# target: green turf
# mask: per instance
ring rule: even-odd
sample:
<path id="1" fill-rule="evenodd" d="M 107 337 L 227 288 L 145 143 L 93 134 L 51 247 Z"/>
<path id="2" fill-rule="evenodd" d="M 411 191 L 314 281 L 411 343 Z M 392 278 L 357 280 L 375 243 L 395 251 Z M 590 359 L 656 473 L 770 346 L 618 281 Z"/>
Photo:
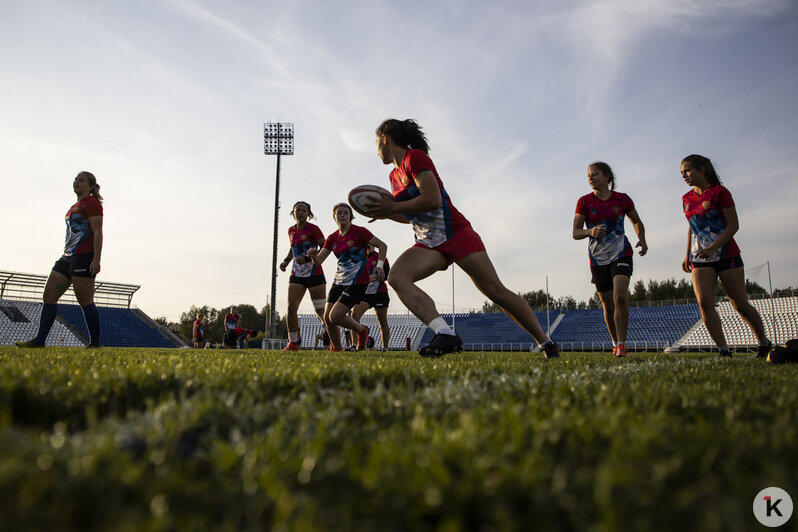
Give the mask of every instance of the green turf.
<path id="1" fill-rule="evenodd" d="M 551 362 L 529 353 L 465 353 L 427 361 L 412 353 L 344 353 L 249 351 L 48 348 L 36 350 L 2 346 L 0 350 L 0 519 L 4 530 L 455 530 L 754 530 L 760 528 L 752 513 L 753 497 L 764 487 L 779 486 L 798 498 L 798 365 L 774 366 L 745 354 L 726 360 L 707 355 L 635 354 L 621 361 L 608 355 L 567 353 Z"/>

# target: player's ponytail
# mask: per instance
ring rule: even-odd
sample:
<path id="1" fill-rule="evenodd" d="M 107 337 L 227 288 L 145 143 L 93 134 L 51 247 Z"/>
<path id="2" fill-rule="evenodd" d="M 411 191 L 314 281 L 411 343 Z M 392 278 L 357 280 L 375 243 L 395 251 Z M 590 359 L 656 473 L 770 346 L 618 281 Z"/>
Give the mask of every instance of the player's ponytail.
<path id="1" fill-rule="evenodd" d="M 704 173 L 704 175 L 708 182 L 713 185 L 722 184 L 722 183 L 712 163 L 709 158 L 695 154 L 690 154 L 682 160 L 682 163 L 688 162 L 696 169 Z"/>
<path id="2" fill-rule="evenodd" d="M 418 123 L 412 119 L 401 120 L 393 119 L 387 119 L 376 130 L 377 136 L 386 135 L 398 145 L 404 148 L 411 149 L 418 149 L 428 154 L 430 149 L 426 137 Z"/>
<path id="3" fill-rule="evenodd" d="M 87 171 L 83 171 L 78 174 L 78 177 L 82 176 L 87 179 L 91 187 L 90 192 L 91 196 L 95 197 L 101 204 L 103 199 L 100 193 L 100 186 L 97 182 L 96 177 L 91 173 Z"/>

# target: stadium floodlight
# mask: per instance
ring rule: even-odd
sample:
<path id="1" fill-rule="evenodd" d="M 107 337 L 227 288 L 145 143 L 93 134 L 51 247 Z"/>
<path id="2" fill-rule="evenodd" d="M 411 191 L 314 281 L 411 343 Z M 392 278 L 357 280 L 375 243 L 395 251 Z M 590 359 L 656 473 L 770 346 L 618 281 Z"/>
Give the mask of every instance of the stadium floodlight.
<path id="1" fill-rule="evenodd" d="M 267 330 L 270 334 L 273 339 L 276 335 L 275 304 L 276 294 L 277 260 L 278 227 L 280 176 L 280 155 L 294 155 L 294 134 L 293 123 L 278 123 L 266 122 L 264 126 L 264 155 L 277 155 L 274 209 L 274 225 L 272 266 L 270 311 L 265 326 L 264 337 Z"/>

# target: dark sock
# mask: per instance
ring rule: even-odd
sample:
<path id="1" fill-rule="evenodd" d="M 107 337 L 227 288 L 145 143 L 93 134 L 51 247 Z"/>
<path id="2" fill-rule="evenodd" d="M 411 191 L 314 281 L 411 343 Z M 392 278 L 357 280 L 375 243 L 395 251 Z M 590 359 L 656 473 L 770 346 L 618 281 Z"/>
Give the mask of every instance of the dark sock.
<path id="1" fill-rule="evenodd" d="M 45 345 L 46 340 L 54 322 L 57 314 L 57 304 L 43 304 L 40 316 L 40 321 L 38 330 L 35 341 L 41 345 Z"/>
<path id="2" fill-rule="evenodd" d="M 98 311 L 96 305 L 93 303 L 82 308 L 85 320 L 89 333 L 91 345 L 100 345 L 100 320 Z"/>

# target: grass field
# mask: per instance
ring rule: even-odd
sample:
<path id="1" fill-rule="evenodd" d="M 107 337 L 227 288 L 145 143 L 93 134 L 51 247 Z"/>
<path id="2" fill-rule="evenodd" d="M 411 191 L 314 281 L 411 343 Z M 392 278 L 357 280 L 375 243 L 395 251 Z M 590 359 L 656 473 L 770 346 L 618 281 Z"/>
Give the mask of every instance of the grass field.
<path id="1" fill-rule="evenodd" d="M 723 360 L 709 355 L 635 354 L 621 361 L 608 355 L 569 353 L 549 362 L 536 353 L 464 353 L 437 360 L 421 360 L 416 353 L 345 353 L 249 351 L 48 348 L 30 351 L 0 345 L 0 527 L 4 530 L 413 530 L 698 530 L 707 531 L 764 530 L 751 513 L 754 496 L 766 486 L 782 487 L 798 502 L 798 365 L 774 366 L 746 355 Z M 798 516 L 781 528 L 795 530 Z"/>

